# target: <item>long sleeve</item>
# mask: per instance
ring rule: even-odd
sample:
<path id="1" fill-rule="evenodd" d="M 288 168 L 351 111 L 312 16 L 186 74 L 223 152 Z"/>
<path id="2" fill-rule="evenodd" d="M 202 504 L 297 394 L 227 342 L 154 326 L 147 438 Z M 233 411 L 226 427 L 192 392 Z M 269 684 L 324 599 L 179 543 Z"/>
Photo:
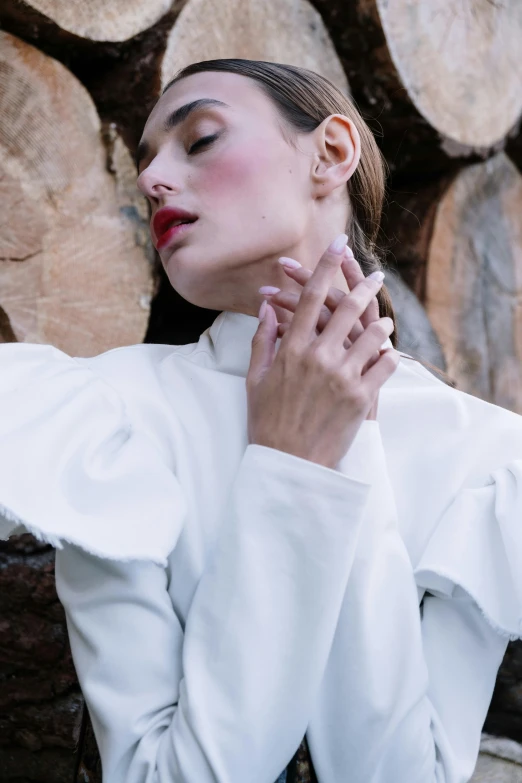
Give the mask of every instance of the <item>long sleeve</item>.
<path id="1" fill-rule="evenodd" d="M 228 497 L 218 535 L 195 592 L 185 624 L 174 608 L 168 592 L 169 570 L 153 563 L 118 563 L 96 557 L 76 547 L 66 546 L 56 554 L 56 585 L 66 616 L 73 658 L 100 750 L 105 783 L 272 783 L 291 758 L 305 732 L 327 662 L 371 486 L 364 481 L 271 448 L 250 443 L 244 453 Z"/>
<path id="2" fill-rule="evenodd" d="M 396 507 L 382 447 L 380 454 L 374 449 L 372 462 L 367 467 L 373 476 L 373 484 L 325 675 L 308 730 L 308 739 L 320 782 L 335 783 L 383 783 L 465 783 L 471 779 L 478 755 L 481 731 L 492 696 L 497 673 L 509 640 L 507 634 L 500 634 L 485 617 L 482 609 L 458 583 L 467 563 L 472 563 L 479 582 L 482 566 L 473 535 L 467 536 L 468 548 L 449 555 L 459 527 L 470 532 L 475 515 L 479 539 L 486 534 L 475 513 L 480 506 L 468 494 L 469 504 L 462 504 L 462 495 L 453 505 L 439 529 L 450 532 L 434 561 L 431 545 L 419 569 L 419 582 L 433 589 L 435 594 L 425 594 L 422 613 L 419 609 L 418 586 L 406 546 L 399 532 Z M 435 570 L 454 559 L 455 567 L 447 594 L 435 590 Z M 488 516 L 492 529 L 497 521 L 484 497 L 482 516 Z M 495 592 L 495 584 L 482 581 L 482 594 Z M 374 436 L 380 442 L 379 425 L 375 425 Z M 498 582 L 505 577 L 491 574 Z"/>

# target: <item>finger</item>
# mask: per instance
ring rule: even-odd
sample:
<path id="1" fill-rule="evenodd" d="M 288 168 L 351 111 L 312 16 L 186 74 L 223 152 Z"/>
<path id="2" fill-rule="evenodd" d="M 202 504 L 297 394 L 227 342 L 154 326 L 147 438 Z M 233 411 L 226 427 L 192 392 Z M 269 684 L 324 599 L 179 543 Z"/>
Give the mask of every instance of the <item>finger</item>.
<path id="1" fill-rule="evenodd" d="M 286 273 L 294 280 L 303 286 L 312 277 L 313 271 L 302 266 L 298 268 L 291 268 L 281 265 Z M 335 287 L 330 287 L 325 298 L 324 303 L 329 310 L 333 311 L 342 297 L 346 293 Z"/>
<path id="2" fill-rule="evenodd" d="M 400 352 L 393 348 L 387 348 L 381 354 L 379 359 L 362 377 L 362 382 L 367 388 L 368 393 L 378 393 L 383 384 L 388 380 L 395 371 L 400 361 Z"/>
<path id="3" fill-rule="evenodd" d="M 292 267 L 288 267 L 282 264 L 283 269 L 290 277 L 303 286 L 309 280 L 312 275 L 312 271 L 302 266 L 296 268 Z M 334 311 L 342 298 L 346 293 L 335 287 L 330 287 L 326 297 L 324 303 L 330 312 Z M 354 326 L 350 337 L 353 341 L 364 329 L 363 325 L 358 321 Z M 321 330 L 328 320 L 327 313 L 322 309 L 320 318 L 322 322 Z M 284 307 L 287 307 L 278 300 L 280 299 L 275 299 L 274 303 Z M 286 308 L 294 311 L 296 308 Z"/>
<path id="4" fill-rule="evenodd" d="M 326 325 L 319 338 L 320 342 L 328 342 L 333 348 L 342 344 L 347 334 L 351 332 L 354 325 L 382 285 L 382 280 L 370 275 L 355 286 L 350 293 L 343 297 L 339 304 Z M 354 342 L 355 346 L 363 337 L 364 333 Z"/>
<path id="5" fill-rule="evenodd" d="M 286 273 L 293 279 L 301 285 L 304 286 L 313 274 L 311 270 L 301 266 L 298 268 L 292 268 L 282 265 Z M 324 302 L 327 308 L 332 312 L 334 311 L 341 299 L 346 293 L 335 287 L 330 287 Z"/>
<path id="6" fill-rule="evenodd" d="M 352 249 L 347 246 L 342 265 L 342 270 L 350 290 L 365 278 L 360 265 L 355 258 Z M 377 320 L 380 315 L 380 310 L 377 295 L 370 303 L 365 311 L 360 317 L 359 322 L 361 325 L 361 332 L 373 321 Z M 376 352 L 363 369 L 363 373 L 377 361 L 380 357 L 380 353 Z"/>
<path id="7" fill-rule="evenodd" d="M 380 349 L 375 351 L 366 364 L 363 368 L 361 375 L 362 374 L 366 373 L 369 368 L 380 358 L 381 354 L 385 349 Z M 288 329 L 290 323 L 279 323 L 278 326 L 278 337 L 282 338 Z M 344 340 L 343 347 L 346 349 L 350 348 L 353 343 L 349 337 Z"/>
<path id="8" fill-rule="evenodd" d="M 364 333 L 358 339 L 348 350 L 346 354 L 346 361 L 349 361 L 352 368 L 362 376 L 365 370 L 369 372 L 371 368 L 368 368 L 369 359 L 373 359 L 373 356 L 377 353 L 382 354 L 381 347 L 393 331 L 394 327 L 394 323 L 392 319 L 388 317 L 381 317 L 377 321 L 373 322 L 366 328 Z M 376 365 L 380 359 L 380 354 L 378 359 L 372 363 L 372 367 Z"/>
<path id="9" fill-rule="evenodd" d="M 341 267 L 348 286 L 349 291 L 353 289 L 357 283 L 364 279 L 364 275 L 360 266 L 354 257 L 352 250 L 346 245 L 345 255 L 341 263 Z M 312 271 L 302 266 L 296 268 L 292 267 L 288 267 L 282 264 L 285 273 L 297 282 L 304 286 L 307 281 L 312 275 Z M 367 309 L 361 318 L 361 327 L 359 334 L 372 321 L 379 317 L 379 307 L 377 299 L 369 304 Z M 326 306 L 333 312 L 344 293 L 337 288 L 331 288 L 325 300 Z"/>
<path id="10" fill-rule="evenodd" d="M 298 293 L 286 291 L 280 291 L 274 294 L 266 295 L 270 297 L 270 302 L 291 312 L 295 312 L 300 296 Z M 319 333 L 323 330 L 331 316 L 331 312 L 325 304 L 321 308 L 320 315 L 317 324 L 317 329 Z M 359 321 L 354 326 L 352 330 L 348 336 L 351 342 L 355 340 L 363 330 L 363 328 Z"/>
<path id="11" fill-rule="evenodd" d="M 368 361 L 364 366 L 362 370 L 361 374 L 364 375 L 370 367 L 378 361 L 382 353 L 385 349 L 380 348 L 374 352 Z"/>
<path id="12" fill-rule="evenodd" d="M 363 369 L 361 374 L 363 374 L 379 359 L 381 354 L 385 349 L 380 349 L 375 351 L 366 364 Z M 286 322 L 278 324 L 278 332 L 277 337 L 282 338 L 287 331 L 290 324 Z M 350 337 L 346 337 L 343 343 L 343 348 L 346 349 L 350 348 L 353 343 L 353 341 Z"/>
<path id="13" fill-rule="evenodd" d="M 306 282 L 301 293 L 299 301 L 286 336 L 287 341 L 309 341 L 316 335 L 316 328 L 322 306 L 324 303 L 332 282 L 339 268 L 344 255 L 344 249 L 347 239 L 347 234 L 341 234 L 331 243 L 322 255 L 310 277 Z"/>
<path id="14" fill-rule="evenodd" d="M 266 309 L 264 318 L 260 321 L 257 329 L 252 339 L 252 349 L 249 369 L 247 375 L 247 385 L 253 384 L 257 385 L 272 364 L 275 354 L 275 345 L 277 337 L 277 320 L 274 309 L 266 302 Z"/>
<path id="15" fill-rule="evenodd" d="M 283 337 L 288 330 L 290 323 L 280 323 L 278 326 L 278 336 Z M 344 342 L 344 348 L 348 349 L 352 344 L 352 342 L 348 336 Z M 319 334 L 319 332 L 316 333 Z"/>
<path id="16" fill-rule="evenodd" d="M 271 303 L 294 313 L 300 300 L 300 293 L 281 290 L 276 293 L 268 295 Z M 330 311 L 326 305 L 322 305 L 320 309 L 320 313 L 317 325 L 322 329 L 331 315 Z"/>
<path id="17" fill-rule="evenodd" d="M 364 274 L 359 264 L 355 258 L 350 248 L 347 248 L 341 267 L 349 288 L 351 290 L 360 282 L 365 278 Z M 379 305 L 376 296 L 369 304 L 367 308 L 360 318 L 361 324 L 365 329 L 372 321 L 379 319 Z"/>
<path id="18" fill-rule="evenodd" d="M 363 369 L 362 374 L 364 374 L 380 357 L 380 351 L 377 350 L 370 358 L 367 363 Z M 289 322 L 278 323 L 278 337 L 282 338 L 287 331 L 289 326 Z M 346 350 L 353 344 L 354 340 L 352 336 L 354 329 L 352 332 L 344 341 L 343 346 Z M 330 312 L 328 316 L 330 318 Z"/>
<path id="19" fill-rule="evenodd" d="M 376 420 L 377 418 L 379 395 L 377 392 L 377 394 L 371 408 L 370 409 L 367 415 L 367 420 Z"/>

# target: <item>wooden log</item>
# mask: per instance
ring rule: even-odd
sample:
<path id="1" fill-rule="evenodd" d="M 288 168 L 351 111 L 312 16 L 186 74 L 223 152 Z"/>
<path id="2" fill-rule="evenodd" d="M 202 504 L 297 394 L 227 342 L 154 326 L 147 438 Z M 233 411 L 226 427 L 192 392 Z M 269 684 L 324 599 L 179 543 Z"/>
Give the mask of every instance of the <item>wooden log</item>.
<path id="1" fill-rule="evenodd" d="M 399 188 L 388 188 L 381 223 L 379 245 L 387 251 L 388 260 L 399 272 L 402 279 L 415 294 L 421 302 L 425 302 L 425 287 L 427 262 L 431 241 L 436 210 L 442 196 L 454 179 L 454 175 L 443 175 L 432 181 L 418 181 Z"/>
<path id="2" fill-rule="evenodd" d="M 42 16 L 32 18 L 27 4 L 20 10 L 15 0 L 4 0 L 7 6 L 0 9 L 0 26 L 40 48 L 62 62 L 78 77 L 91 93 L 103 121 L 114 122 L 133 153 L 146 120 L 156 101 L 166 80 L 179 68 L 193 61 L 223 57 L 239 57 L 264 59 L 292 63 L 316 70 L 331 79 L 344 93 L 349 94 L 348 82 L 329 35 L 319 14 L 307 0 L 288 0 L 260 4 L 252 0 L 232 0 L 196 2 L 175 0 L 170 11 L 149 29 L 128 41 L 108 44 L 72 37 Z"/>
<path id="3" fill-rule="evenodd" d="M 347 79 L 329 35 L 319 14 L 307 0 L 283 0 L 260 3 L 256 0 L 187 0 L 167 38 L 160 68 L 162 88 L 174 76 L 177 70 L 192 62 L 203 59 L 232 58 L 258 59 L 292 64 L 311 69 L 330 79 L 345 95 L 350 94 Z"/>
<path id="4" fill-rule="evenodd" d="M 395 313 L 398 338 L 398 350 L 418 359 L 428 362 L 444 372 L 446 371 L 446 364 L 442 348 L 430 322 L 423 306 L 416 296 L 396 272 L 389 268 L 385 272 L 386 276 L 385 282 L 391 297 Z"/>
<path id="5" fill-rule="evenodd" d="M 481 739 L 479 756 L 473 776 L 470 783 L 522 783 L 522 745 L 508 738 L 500 736 L 495 736 L 483 733 Z"/>
<path id="6" fill-rule="evenodd" d="M 81 82 L 91 95 L 102 123 L 115 123 L 117 129 L 127 145 L 134 151 L 147 118 L 159 95 L 158 59 L 163 55 L 165 40 L 179 12 L 179 6 L 186 0 L 175 0 L 173 8 L 151 27 L 126 41 L 118 42 L 103 42 L 82 38 L 65 31 L 49 19 L 18 0 L 0 0 L 0 28 L 31 44 L 47 55 L 60 62 Z"/>
<path id="7" fill-rule="evenodd" d="M 47 22 L 53 23 L 64 31 L 88 40 L 118 42 L 127 40 L 154 25 L 172 6 L 173 0 L 110 0 L 82 0 L 82 2 L 71 2 L 71 0 L 3 0 L 3 13 L 12 17 L 26 17 L 31 19 L 33 23 L 45 28 Z"/>
<path id="8" fill-rule="evenodd" d="M 486 161 L 464 168 L 456 175 L 390 192 L 382 229 L 381 244 L 386 246 L 401 276 L 423 304 L 446 358 L 446 371 L 456 382 L 458 388 L 517 412 L 522 411 L 522 175 L 503 152 Z"/>
<path id="9" fill-rule="evenodd" d="M 141 342 L 146 331 L 153 288 L 151 243 L 147 228 L 148 216 L 146 203 L 136 189 L 133 165 L 129 154 L 114 128 L 103 129 L 87 90 L 59 63 L 5 32 L 0 32 L 0 182 L 3 209 L 0 226 L 0 339 L 52 344 L 73 355 L 91 356 L 114 347 Z"/>
<path id="10" fill-rule="evenodd" d="M 464 3 L 459 0 L 357 0 L 341 3 L 330 0 L 313 0 L 328 28 L 344 66 L 355 98 L 366 116 L 376 118 L 373 124 L 391 168 L 392 174 L 406 176 L 433 175 L 452 168 L 459 158 L 480 159 L 502 148 L 507 135 L 522 111 L 522 70 L 517 66 L 522 35 L 522 7 L 519 1 Z"/>
<path id="11" fill-rule="evenodd" d="M 468 167 L 461 171 L 444 194 L 436 210 L 427 262 L 425 305 L 427 313 L 443 347 L 449 374 L 457 380 L 460 389 L 522 414 L 522 176 L 503 152 L 485 162 Z"/>
<path id="12" fill-rule="evenodd" d="M 480 753 L 474 773 L 469 783 L 522 783 L 522 766 L 511 761 L 495 757 L 485 753 Z"/>

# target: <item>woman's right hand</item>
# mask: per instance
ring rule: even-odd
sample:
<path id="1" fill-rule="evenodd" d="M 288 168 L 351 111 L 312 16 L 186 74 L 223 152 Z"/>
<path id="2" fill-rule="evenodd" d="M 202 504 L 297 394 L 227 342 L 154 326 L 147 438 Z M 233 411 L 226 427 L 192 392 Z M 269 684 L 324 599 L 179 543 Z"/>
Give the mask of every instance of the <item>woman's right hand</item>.
<path id="1" fill-rule="evenodd" d="M 399 362 L 399 352 L 392 348 L 387 348 L 363 375 L 363 370 L 371 358 L 393 331 L 393 320 L 385 316 L 371 322 L 348 349 L 344 347 L 345 339 L 383 284 L 368 277 L 356 285 L 341 301 L 319 335 L 316 330 L 321 309 L 344 256 L 344 247 L 336 254 L 331 244 L 320 259 L 313 273 L 303 288 L 291 322 L 281 341 L 276 355 L 275 346 L 278 335 L 278 325 L 275 311 L 267 303 L 265 318 L 261 321 L 252 341 L 252 354 L 246 381 L 248 404 L 248 442 L 268 446 L 334 469 L 350 447 L 380 388 L 393 373 Z"/>

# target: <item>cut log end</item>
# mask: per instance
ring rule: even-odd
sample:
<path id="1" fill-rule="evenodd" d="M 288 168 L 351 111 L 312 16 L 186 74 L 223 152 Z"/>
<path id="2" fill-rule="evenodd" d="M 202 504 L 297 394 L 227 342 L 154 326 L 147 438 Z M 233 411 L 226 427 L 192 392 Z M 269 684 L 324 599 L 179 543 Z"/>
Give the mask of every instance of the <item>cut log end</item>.
<path id="1" fill-rule="evenodd" d="M 426 309 L 444 350 L 449 374 L 458 379 L 463 390 L 522 414 L 522 225 L 520 219 L 522 212 L 522 175 L 503 153 L 487 161 L 462 170 L 444 195 L 437 209 L 429 251 L 426 284 Z"/>
<path id="2" fill-rule="evenodd" d="M 409 97 L 421 114 L 444 138 L 475 150 L 487 149 L 502 141 L 517 120 L 522 109 L 522 70 L 519 66 L 520 43 L 522 39 L 522 4 L 517 0 L 466 2 L 459 0 L 375 0 L 390 55 Z M 369 0 L 359 0 L 366 6 Z"/>
<path id="3" fill-rule="evenodd" d="M 243 58 L 286 63 L 308 68 L 322 74 L 336 85 L 345 95 L 349 95 L 349 87 L 344 70 L 320 15 L 307 0 L 287 0 L 281 3 L 260 3 L 256 0 L 227 0 L 218 3 L 214 0 L 189 0 L 183 8 L 168 38 L 161 69 L 162 88 L 174 77 L 178 70 L 195 61 L 222 58 Z"/>
<path id="4" fill-rule="evenodd" d="M 61 29 L 80 37 L 96 41 L 118 42 L 127 40 L 153 25 L 168 11 L 172 4 L 172 0 L 112 0 L 108 3 L 104 0 L 82 0 L 82 2 L 72 2 L 68 0 L 23 0 L 23 4 L 40 13 L 58 25 Z"/>
<path id="5" fill-rule="evenodd" d="M 130 175 L 132 164 L 128 152 L 117 138 L 113 139 L 110 170 L 98 115 L 86 90 L 63 66 L 22 41 L 0 31 L 0 191 L 3 205 L 0 236 L 0 275 L 1 339 L 52 344 L 72 355 L 91 356 L 114 347 L 142 342 L 146 332 L 153 284 L 150 246 L 145 209 Z"/>

